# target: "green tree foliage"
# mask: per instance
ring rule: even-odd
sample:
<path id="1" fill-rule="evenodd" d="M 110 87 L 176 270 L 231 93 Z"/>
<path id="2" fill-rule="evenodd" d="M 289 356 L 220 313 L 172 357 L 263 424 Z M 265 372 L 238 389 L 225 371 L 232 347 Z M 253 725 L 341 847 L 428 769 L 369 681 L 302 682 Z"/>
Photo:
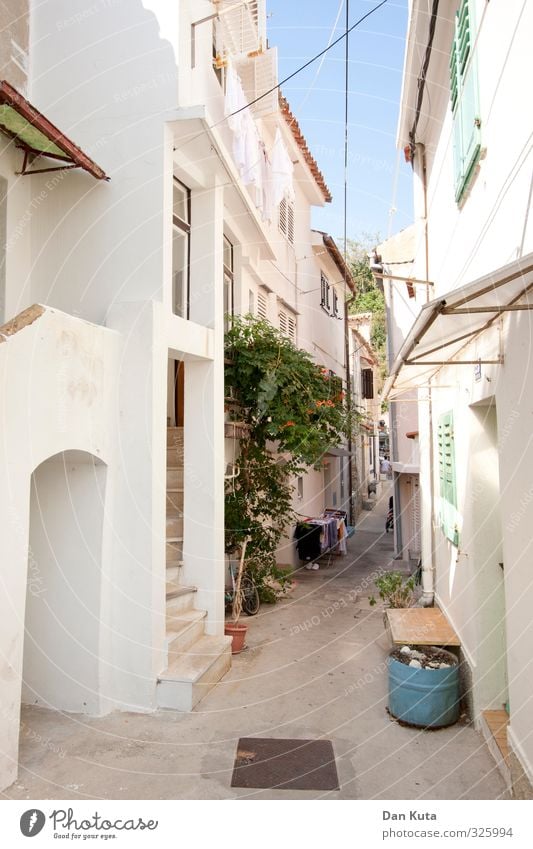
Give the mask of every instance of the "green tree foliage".
<path id="1" fill-rule="evenodd" d="M 246 425 L 246 435 L 240 442 L 239 475 L 227 483 L 225 505 L 226 551 L 236 550 L 248 536 L 247 560 L 263 583 L 270 575 L 279 580 L 279 572 L 275 566 L 275 553 L 285 528 L 296 520 L 291 505 L 293 488 L 289 478 L 318 463 L 329 447 L 340 444 L 346 434 L 349 418 L 340 380 L 315 364 L 309 354 L 295 347 L 291 341 L 268 323 L 248 316 L 233 318 L 225 340 L 226 366 L 225 370 L 226 396 L 231 398 L 228 407 L 231 418 Z"/>
<path id="2" fill-rule="evenodd" d="M 372 312 L 371 343 L 378 355 L 380 367 L 380 373 L 382 380 L 386 376 L 387 368 L 385 303 L 383 293 L 377 286 L 369 266 L 368 255 L 381 240 L 378 235 L 363 234 L 359 240 L 348 240 L 347 251 L 348 263 L 356 282 L 357 295 L 350 308 L 350 314 Z"/>

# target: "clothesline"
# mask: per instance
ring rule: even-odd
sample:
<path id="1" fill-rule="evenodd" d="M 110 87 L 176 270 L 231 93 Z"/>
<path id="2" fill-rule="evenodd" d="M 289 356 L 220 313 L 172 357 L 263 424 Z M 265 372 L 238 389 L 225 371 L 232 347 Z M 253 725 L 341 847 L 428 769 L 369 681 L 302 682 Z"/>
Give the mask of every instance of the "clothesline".
<path id="1" fill-rule="evenodd" d="M 244 184 L 253 187 L 253 198 L 263 221 L 271 221 L 273 213 L 284 197 L 294 201 L 293 172 L 294 168 L 278 126 L 276 130 L 273 147 L 270 156 L 260 135 L 245 96 L 240 78 L 232 64 L 228 61 L 226 79 L 225 114 L 233 136 L 233 156 Z"/>

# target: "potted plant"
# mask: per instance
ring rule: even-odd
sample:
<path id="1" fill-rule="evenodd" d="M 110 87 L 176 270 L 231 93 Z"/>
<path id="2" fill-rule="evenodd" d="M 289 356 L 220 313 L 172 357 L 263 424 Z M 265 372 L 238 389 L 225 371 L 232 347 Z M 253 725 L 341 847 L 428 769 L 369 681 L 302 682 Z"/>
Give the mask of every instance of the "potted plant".
<path id="1" fill-rule="evenodd" d="M 414 598 L 415 582 L 415 575 L 405 579 L 401 573 L 392 571 L 378 577 L 375 582 L 380 598 L 385 602 L 385 606 L 391 608 L 404 608 L 410 606 Z M 370 596 L 369 602 L 371 606 L 375 605 L 377 601 L 374 596 Z"/>
<path id="2" fill-rule="evenodd" d="M 237 573 L 235 577 L 235 585 L 233 594 L 232 609 L 232 621 L 225 624 L 225 634 L 232 637 L 232 654 L 240 653 L 244 649 L 247 629 L 247 625 L 238 622 L 242 611 L 242 602 L 243 600 L 241 587 L 248 538 L 246 538 L 243 543 L 241 550 L 241 554 Z"/>

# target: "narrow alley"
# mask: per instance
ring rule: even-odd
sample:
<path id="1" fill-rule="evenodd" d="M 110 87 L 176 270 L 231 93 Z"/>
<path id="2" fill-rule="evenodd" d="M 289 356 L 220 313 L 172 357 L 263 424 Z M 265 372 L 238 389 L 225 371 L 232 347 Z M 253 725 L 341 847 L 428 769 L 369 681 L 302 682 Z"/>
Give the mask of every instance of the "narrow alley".
<path id="1" fill-rule="evenodd" d="M 299 570 L 291 596 L 275 606 L 263 605 L 258 616 L 248 620 L 248 649 L 234 658 L 231 671 L 189 715 L 163 711 L 150 715 L 117 712 L 99 719 L 24 706 L 22 714 L 19 779 L 3 796 L 12 799 L 112 799 L 337 798 L 348 799 L 508 799 L 503 781 L 481 736 L 466 721 L 434 732 L 400 726 L 388 716 L 386 661 L 389 644 L 384 628 L 381 604 L 370 606 L 374 578 L 391 566 L 392 536 L 384 533 L 389 488 L 386 483 L 373 512 L 363 512 L 346 557 L 326 559 L 319 571 Z M 231 787 L 233 764 L 239 737 L 264 737 L 332 740 L 340 786 L 338 791 L 251 790 Z"/>

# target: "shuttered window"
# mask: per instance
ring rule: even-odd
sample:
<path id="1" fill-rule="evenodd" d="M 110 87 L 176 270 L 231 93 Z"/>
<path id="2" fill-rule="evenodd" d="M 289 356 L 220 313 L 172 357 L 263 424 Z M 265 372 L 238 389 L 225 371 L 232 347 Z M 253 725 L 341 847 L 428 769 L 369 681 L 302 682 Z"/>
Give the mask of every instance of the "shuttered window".
<path id="1" fill-rule="evenodd" d="M 333 308 L 332 313 L 334 317 L 338 317 L 339 313 L 338 304 L 338 297 L 337 293 L 335 289 L 333 289 Z"/>
<path id="2" fill-rule="evenodd" d="M 450 95 L 453 118 L 453 145 L 455 188 L 455 200 L 460 203 L 470 183 L 481 153 L 481 140 L 478 87 L 477 61 L 473 51 L 473 0 L 463 0 L 456 15 L 454 39 L 452 45 L 450 59 Z"/>
<path id="3" fill-rule="evenodd" d="M 321 305 L 328 313 L 330 306 L 330 285 L 328 280 L 326 276 L 321 272 Z"/>
<path id="4" fill-rule="evenodd" d="M 262 319 L 267 319 L 267 298 L 264 292 L 258 292 L 257 299 L 257 316 Z"/>
<path id="5" fill-rule="evenodd" d="M 295 342 L 296 336 L 296 320 L 294 316 L 284 310 L 280 310 L 278 315 L 279 321 L 279 328 L 282 333 L 287 336 L 291 341 Z"/>
<path id="6" fill-rule="evenodd" d="M 442 529 L 445 535 L 457 547 L 459 540 L 457 521 L 457 502 L 455 455 L 453 413 L 449 412 L 440 416 L 438 424 L 438 448 L 439 470 L 440 502 L 440 519 Z"/>
<path id="7" fill-rule="evenodd" d="M 288 316 L 287 322 L 288 326 L 287 333 L 292 342 L 296 343 L 296 321 L 294 317 Z"/>
<path id="8" fill-rule="evenodd" d="M 361 374 L 361 385 L 362 397 L 365 399 L 374 399 L 374 391 L 373 370 L 368 368 L 366 369 L 362 369 Z"/>
<path id="9" fill-rule="evenodd" d="M 295 218 L 294 203 L 284 198 L 280 201 L 279 212 L 279 229 L 290 244 L 294 244 L 294 236 Z"/>

